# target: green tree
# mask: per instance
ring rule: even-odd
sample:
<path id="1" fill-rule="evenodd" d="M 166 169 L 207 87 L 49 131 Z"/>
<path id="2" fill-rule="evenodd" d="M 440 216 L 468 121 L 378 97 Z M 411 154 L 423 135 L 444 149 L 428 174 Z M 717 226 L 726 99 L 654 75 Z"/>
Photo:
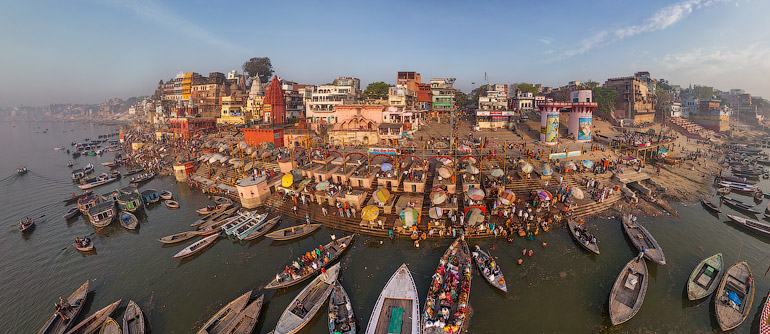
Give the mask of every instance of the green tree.
<path id="1" fill-rule="evenodd" d="M 258 77 L 260 82 L 264 83 L 269 81 L 273 73 L 274 73 L 270 59 L 267 57 L 253 57 L 243 64 L 242 67 L 243 71 L 251 78 Z"/>
<path id="2" fill-rule="evenodd" d="M 711 98 L 713 95 L 713 87 L 703 86 L 694 86 L 693 90 L 696 95 L 697 98 Z"/>
<path id="3" fill-rule="evenodd" d="M 364 92 L 364 97 L 370 99 L 387 99 L 389 91 L 389 87 L 392 86 L 384 82 L 380 81 L 381 82 L 375 82 L 368 84 Z"/>
<path id="4" fill-rule="evenodd" d="M 520 83 L 522 84 L 518 84 L 517 88 L 515 89 L 522 93 L 531 93 L 534 95 L 538 94 L 539 90 L 538 88 L 531 84 L 525 83 Z"/>
<path id="5" fill-rule="evenodd" d="M 592 90 L 600 86 L 598 82 L 593 81 L 589 80 L 589 81 L 584 82 L 580 85 L 580 89 L 583 89 Z"/>
<path id="6" fill-rule="evenodd" d="M 455 93 L 455 97 L 456 105 L 460 108 L 465 108 L 467 105 L 469 100 L 468 99 L 468 95 L 460 91 L 456 91 Z"/>
<path id="7" fill-rule="evenodd" d="M 488 85 L 484 84 L 479 87 L 472 90 L 471 93 L 471 101 L 474 105 L 478 105 L 479 97 L 482 94 L 486 94 L 486 93 L 488 89 Z"/>
<path id="8" fill-rule="evenodd" d="M 601 116 L 609 118 L 614 111 L 616 101 L 617 97 L 617 93 L 615 89 L 606 87 L 597 87 L 592 90 L 593 100 L 598 104 L 598 106 L 595 112 Z"/>

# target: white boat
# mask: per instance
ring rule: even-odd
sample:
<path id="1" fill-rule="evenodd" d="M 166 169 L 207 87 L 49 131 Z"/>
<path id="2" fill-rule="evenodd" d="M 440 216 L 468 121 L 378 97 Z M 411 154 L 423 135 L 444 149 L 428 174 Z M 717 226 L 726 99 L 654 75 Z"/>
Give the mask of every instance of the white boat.
<path id="1" fill-rule="evenodd" d="M 265 215 L 259 219 L 255 219 L 233 230 L 231 235 L 232 235 L 239 239 L 242 239 L 253 231 L 265 225 L 266 224 L 271 222 L 280 218 L 280 216 L 273 217 L 270 221 L 267 221 L 267 214 L 263 214 Z"/>
<path id="2" fill-rule="evenodd" d="M 114 177 L 110 177 L 105 179 L 81 185 L 78 185 L 79 188 L 83 190 L 94 188 L 99 186 L 113 182 L 117 180 L 118 179 Z"/>
<path id="3" fill-rule="evenodd" d="M 289 304 L 280 317 L 273 334 L 291 334 L 296 333 L 300 330 L 313 318 L 320 308 L 327 300 L 333 288 L 333 284 L 336 280 L 339 273 L 340 265 L 339 263 L 327 269 L 326 273 L 318 276 L 301 291 Z M 298 301 L 302 307 L 297 307 Z"/>
<path id="4" fill-rule="evenodd" d="M 247 224 L 253 225 L 254 222 L 258 223 L 264 221 L 267 216 L 267 213 L 262 214 L 258 214 L 255 212 L 248 212 L 244 213 L 239 213 L 235 219 L 223 225 L 222 229 L 225 231 L 226 235 L 233 235 L 236 230 L 243 226 Z"/>
<path id="5" fill-rule="evenodd" d="M 368 334 L 388 334 L 391 327 L 404 334 L 419 334 L 421 327 L 419 305 L 419 298 L 417 289 L 411 273 L 406 265 L 404 264 L 391 276 L 378 298 L 371 315 L 365 333 Z M 399 316 L 394 317 L 399 312 Z"/>
<path id="6" fill-rule="evenodd" d="M 176 254 L 173 258 L 178 258 L 187 257 L 197 253 L 201 251 L 214 242 L 219 237 L 220 233 L 217 233 L 212 235 L 198 241 L 185 248 Z"/>

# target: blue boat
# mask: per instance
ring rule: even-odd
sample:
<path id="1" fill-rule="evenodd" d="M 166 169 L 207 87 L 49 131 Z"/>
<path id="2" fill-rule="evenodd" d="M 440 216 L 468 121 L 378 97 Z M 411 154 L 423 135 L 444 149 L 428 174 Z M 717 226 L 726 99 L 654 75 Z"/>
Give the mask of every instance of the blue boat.
<path id="1" fill-rule="evenodd" d="M 142 199 L 144 203 L 155 203 L 159 201 L 160 197 L 158 191 L 153 189 L 147 189 L 149 190 L 142 191 L 141 194 Z"/>

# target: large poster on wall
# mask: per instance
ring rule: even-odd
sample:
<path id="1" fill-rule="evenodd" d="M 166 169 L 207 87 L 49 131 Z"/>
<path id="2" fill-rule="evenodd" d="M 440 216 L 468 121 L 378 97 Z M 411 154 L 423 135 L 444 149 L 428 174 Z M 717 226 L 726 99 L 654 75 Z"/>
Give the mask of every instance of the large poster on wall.
<path id="1" fill-rule="evenodd" d="M 591 140 L 591 132 L 592 118 L 579 118 L 578 136 L 577 140 Z"/>
<path id="2" fill-rule="evenodd" d="M 545 142 L 549 142 L 549 143 L 557 141 L 559 125 L 559 119 L 560 115 L 558 114 L 551 114 L 547 115 L 546 126 L 546 131 Z"/>

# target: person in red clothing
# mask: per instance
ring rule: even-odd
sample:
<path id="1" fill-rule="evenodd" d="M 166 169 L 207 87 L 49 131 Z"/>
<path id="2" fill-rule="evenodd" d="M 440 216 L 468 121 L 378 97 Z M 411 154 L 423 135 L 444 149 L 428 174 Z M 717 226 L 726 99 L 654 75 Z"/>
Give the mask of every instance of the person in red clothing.
<path id="1" fill-rule="evenodd" d="M 323 279 L 326 279 L 327 278 L 326 274 L 326 270 L 325 267 L 322 267 L 321 271 Z"/>

